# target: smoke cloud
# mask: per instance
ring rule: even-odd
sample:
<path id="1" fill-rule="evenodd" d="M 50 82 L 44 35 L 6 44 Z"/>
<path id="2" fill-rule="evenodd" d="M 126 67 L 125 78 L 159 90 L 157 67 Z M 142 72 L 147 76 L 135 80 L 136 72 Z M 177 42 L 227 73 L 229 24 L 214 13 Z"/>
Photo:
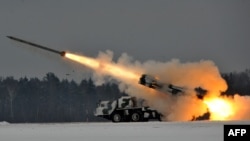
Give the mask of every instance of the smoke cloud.
<path id="1" fill-rule="evenodd" d="M 233 103 L 235 110 L 234 116 L 233 114 L 231 118 L 231 119 L 236 120 L 249 120 L 250 118 L 250 96 L 241 96 L 237 94 L 233 96 L 235 97 L 232 99 L 231 100 Z"/>
<path id="2" fill-rule="evenodd" d="M 207 99 L 211 99 L 219 97 L 221 98 L 221 92 L 227 91 L 227 85 L 224 79 L 222 78 L 218 69 L 214 62 L 209 60 L 203 60 L 196 62 L 186 62 L 182 63 L 177 58 L 167 62 L 160 62 L 149 60 L 142 63 L 133 59 L 132 57 L 124 53 L 121 56 L 115 63 L 113 60 L 113 52 L 108 50 L 105 52 L 100 52 L 96 59 L 100 63 L 93 74 L 93 78 L 96 85 L 100 85 L 110 81 L 117 81 L 120 90 L 125 92 L 132 96 L 145 99 L 149 106 L 156 109 L 164 115 L 164 119 L 168 121 L 184 121 L 191 120 L 195 117 L 201 116 L 210 110 L 205 101 Z M 168 93 L 164 93 L 138 84 L 139 79 L 142 74 L 147 74 L 152 75 L 159 79 L 161 82 L 176 85 L 184 88 L 184 94 L 174 96 Z M 233 108 L 233 112 L 227 119 L 229 120 L 250 119 L 250 108 L 247 106 L 250 102 L 250 96 L 245 96 L 236 95 L 233 97 L 224 97 L 225 100 L 230 103 Z M 204 99 L 204 100 L 198 99 L 194 90 L 197 86 L 207 90 L 208 92 Z M 212 112 L 210 115 L 215 117 Z M 117 66 L 115 67 L 109 67 L 111 66 Z M 111 70 L 116 69 L 118 70 Z"/>

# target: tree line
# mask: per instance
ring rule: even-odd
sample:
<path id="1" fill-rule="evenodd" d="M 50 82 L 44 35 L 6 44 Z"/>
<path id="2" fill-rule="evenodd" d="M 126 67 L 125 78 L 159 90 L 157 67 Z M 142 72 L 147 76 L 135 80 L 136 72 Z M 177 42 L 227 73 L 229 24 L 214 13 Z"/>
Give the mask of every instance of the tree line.
<path id="1" fill-rule="evenodd" d="M 228 85 L 228 89 L 227 90 L 224 94 L 229 95 L 233 95 L 237 93 L 237 94 L 242 95 L 250 95 L 250 69 L 246 69 L 245 71 L 241 72 L 235 72 L 227 73 L 223 73 L 222 76 L 226 81 Z"/>
<path id="2" fill-rule="evenodd" d="M 93 113 L 96 107 L 99 100 L 113 100 L 125 94 L 119 91 L 117 84 L 104 84 L 100 86 L 95 86 L 92 80 L 93 79 L 83 80 L 78 84 L 74 81 L 64 80 L 60 81 L 59 78 L 52 73 L 47 73 L 45 77 L 41 81 L 37 78 L 33 78 L 29 79 L 25 78 L 21 78 L 17 80 L 12 77 L 0 78 L 0 121 L 5 121 L 13 123 L 34 122 L 75 122 L 102 121 L 102 119 L 95 117 Z"/>
<path id="3" fill-rule="evenodd" d="M 52 122 L 82 122 L 101 121 L 105 121 L 104 119 L 95 117 L 93 113 L 99 100 L 114 100 L 127 93 L 120 92 L 117 85 L 113 83 L 109 83 L 99 86 L 95 86 L 92 79 L 84 79 L 78 85 L 74 80 L 70 81 L 66 79 L 60 81 L 58 77 L 53 73 L 47 73 L 43 79 L 33 78 L 29 79 L 25 77 L 18 80 L 10 76 L 5 78 L 0 77 L 0 121 L 5 121 L 13 123 Z M 221 75 L 226 81 L 228 85 L 228 90 L 222 94 L 232 95 L 236 93 L 243 95 L 250 95 L 250 70 L 246 70 L 242 72 L 224 73 Z"/>

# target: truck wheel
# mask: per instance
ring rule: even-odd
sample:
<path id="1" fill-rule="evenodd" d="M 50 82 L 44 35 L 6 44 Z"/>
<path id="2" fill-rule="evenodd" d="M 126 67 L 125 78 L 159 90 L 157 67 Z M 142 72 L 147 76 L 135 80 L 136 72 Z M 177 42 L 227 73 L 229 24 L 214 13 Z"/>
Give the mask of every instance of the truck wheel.
<path id="1" fill-rule="evenodd" d="M 136 112 L 132 114 L 131 117 L 131 121 L 136 122 L 141 121 L 141 115 L 138 113 Z"/>
<path id="2" fill-rule="evenodd" d="M 118 113 L 116 113 L 112 115 L 112 121 L 115 122 L 121 122 L 122 120 L 121 115 Z"/>
<path id="3" fill-rule="evenodd" d="M 159 114 L 157 117 L 158 121 L 162 121 L 163 115 Z"/>

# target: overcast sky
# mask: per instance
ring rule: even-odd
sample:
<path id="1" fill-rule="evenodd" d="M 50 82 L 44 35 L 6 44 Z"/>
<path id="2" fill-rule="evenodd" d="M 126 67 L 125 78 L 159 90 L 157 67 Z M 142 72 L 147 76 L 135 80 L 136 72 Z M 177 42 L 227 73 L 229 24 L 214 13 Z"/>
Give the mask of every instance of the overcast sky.
<path id="1" fill-rule="evenodd" d="M 40 53 L 25 49 L 22 45 L 9 40 L 5 35 L 11 35 L 50 47 L 59 50 L 66 50 L 83 54 L 92 57 L 96 57 L 99 51 L 112 50 L 118 58 L 124 51 L 135 59 L 142 62 L 148 60 L 167 61 L 177 57 L 181 62 L 198 61 L 205 59 L 213 60 L 220 70 L 222 72 L 241 71 L 250 68 L 250 1 L 246 0 L 160 0 L 98 0 L 100 1 L 91 0 L 0 0 L 0 6 L 0 76 L 31 77 L 42 77 L 48 72 L 53 72 L 57 75 L 64 78 L 86 75 L 85 69 L 74 66 L 69 62 L 55 55 Z"/>

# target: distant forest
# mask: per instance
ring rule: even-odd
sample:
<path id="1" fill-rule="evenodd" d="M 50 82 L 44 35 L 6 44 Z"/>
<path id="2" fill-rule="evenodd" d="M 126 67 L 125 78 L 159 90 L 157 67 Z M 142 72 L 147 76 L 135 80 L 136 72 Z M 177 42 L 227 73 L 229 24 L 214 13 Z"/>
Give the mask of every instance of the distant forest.
<path id="1" fill-rule="evenodd" d="M 95 117 L 93 113 L 99 100 L 114 100 L 126 93 L 120 92 L 117 85 L 112 83 L 104 84 L 100 86 L 95 86 L 92 79 L 83 80 L 78 85 L 75 81 L 61 80 L 53 73 L 47 73 L 45 77 L 41 80 L 37 78 L 21 78 L 17 80 L 12 77 L 5 77 L 7 78 L 0 77 L 0 122 L 5 121 L 13 123 L 29 123 L 52 122 L 80 122 L 107 121 L 103 119 Z M 250 70 L 245 70 L 244 72 L 224 73 L 221 75 L 226 81 L 228 85 L 228 90 L 223 94 L 232 95 L 236 93 L 243 95 L 250 95 Z"/>

